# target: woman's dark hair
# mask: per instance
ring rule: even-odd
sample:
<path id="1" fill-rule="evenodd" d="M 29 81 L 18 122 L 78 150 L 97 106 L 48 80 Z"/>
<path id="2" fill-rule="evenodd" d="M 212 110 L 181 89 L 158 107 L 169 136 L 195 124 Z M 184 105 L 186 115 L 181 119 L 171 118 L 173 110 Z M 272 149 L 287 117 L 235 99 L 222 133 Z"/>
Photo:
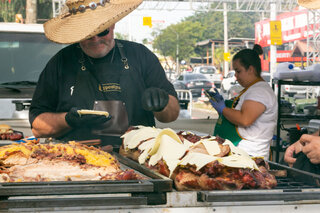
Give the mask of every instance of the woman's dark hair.
<path id="1" fill-rule="evenodd" d="M 263 51 L 261 46 L 257 44 L 255 44 L 253 48 L 254 49 L 244 49 L 235 54 L 232 60 L 235 61 L 235 60 L 239 60 L 240 64 L 246 68 L 247 69 L 251 66 L 253 66 L 255 69 L 257 73 L 257 77 L 261 75 L 261 60 L 259 56 L 263 54 Z"/>

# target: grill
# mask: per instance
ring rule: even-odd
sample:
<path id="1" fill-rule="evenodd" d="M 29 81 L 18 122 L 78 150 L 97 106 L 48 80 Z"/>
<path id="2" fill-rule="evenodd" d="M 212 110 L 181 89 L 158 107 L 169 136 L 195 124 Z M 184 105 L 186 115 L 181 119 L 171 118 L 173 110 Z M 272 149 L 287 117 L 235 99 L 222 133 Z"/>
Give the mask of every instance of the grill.
<path id="1" fill-rule="evenodd" d="M 233 202 L 256 201 L 288 201 L 311 200 L 316 200 L 320 199 L 320 175 L 318 175 L 288 167 L 287 166 L 272 162 L 268 162 L 270 166 L 270 170 L 279 170 L 286 171 L 287 174 L 286 177 L 276 177 L 277 181 L 277 187 L 271 190 L 251 190 L 229 191 L 216 191 L 198 192 L 198 201 L 203 202 Z"/>
<path id="2" fill-rule="evenodd" d="M 320 176 L 292 168 L 273 162 L 269 162 L 271 170 L 286 170 L 287 177 L 277 177 L 278 185 L 275 189 L 267 190 L 249 190 L 227 191 L 202 191 L 182 192 L 176 191 L 173 187 L 172 180 L 164 176 L 154 172 L 139 164 L 116 153 L 113 153 L 124 168 L 130 168 L 149 178 L 145 180 L 115 181 L 84 181 L 62 182 L 11 183 L 0 183 L 0 209 L 28 209 L 55 208 L 90 207 L 94 209 L 104 208 L 132 208 L 136 209 L 142 207 L 146 208 L 150 207 L 155 208 L 159 207 L 163 208 L 174 207 L 201 207 L 217 205 L 233 205 L 237 202 L 254 202 L 259 205 L 267 201 L 272 203 L 279 202 L 304 201 L 319 200 L 320 196 Z"/>
<path id="3" fill-rule="evenodd" d="M 123 168 L 131 168 L 145 176 L 147 180 L 108 181 L 73 181 L 37 182 L 5 183 L 0 183 L 0 210 L 4 209 L 27 208 L 62 207 L 95 206 L 114 206 L 147 205 L 157 205 L 166 203 L 166 192 L 172 191 L 172 180 L 164 176 L 155 173 L 141 166 L 140 165 L 121 156 L 116 153 L 111 153 L 117 157 Z"/>

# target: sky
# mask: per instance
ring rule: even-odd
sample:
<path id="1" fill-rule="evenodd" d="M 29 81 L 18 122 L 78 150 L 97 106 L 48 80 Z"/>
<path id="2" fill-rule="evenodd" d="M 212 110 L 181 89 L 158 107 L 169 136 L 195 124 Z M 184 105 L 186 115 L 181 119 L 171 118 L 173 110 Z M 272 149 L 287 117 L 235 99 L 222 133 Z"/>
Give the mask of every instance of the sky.
<path id="1" fill-rule="evenodd" d="M 183 20 L 186 17 L 191 16 L 195 13 L 195 9 L 200 5 L 199 3 L 179 2 L 162 2 L 144 1 L 139 7 L 121 20 L 116 24 L 115 28 L 115 32 L 121 33 L 121 34 L 129 36 L 129 40 L 135 41 L 141 43 L 143 39 L 148 38 L 146 39 L 151 40 L 152 38 L 151 34 L 153 30 L 159 29 L 163 29 L 172 24 L 176 24 Z M 151 17 L 152 21 L 152 27 L 147 26 L 143 26 L 143 17 Z"/>

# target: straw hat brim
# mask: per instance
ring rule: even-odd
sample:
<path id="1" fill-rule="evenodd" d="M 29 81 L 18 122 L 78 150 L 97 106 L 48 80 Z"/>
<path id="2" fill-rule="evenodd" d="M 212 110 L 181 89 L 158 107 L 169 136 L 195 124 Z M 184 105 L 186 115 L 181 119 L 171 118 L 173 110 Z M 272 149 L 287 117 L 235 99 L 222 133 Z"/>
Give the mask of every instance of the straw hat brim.
<path id="1" fill-rule="evenodd" d="M 84 13 L 78 12 L 75 14 L 70 15 L 69 12 L 63 14 L 51 19 L 44 24 L 44 29 L 46 37 L 50 40 L 57 43 L 65 44 L 69 44 L 76 43 L 88 39 L 110 27 L 138 7 L 142 2 L 142 0 L 121 0 L 123 1 L 110 0 L 110 3 L 108 3 L 104 6 L 99 6 L 94 10 L 88 8 Z"/>
<path id="2" fill-rule="evenodd" d="M 308 9 L 320 9 L 320 0 L 298 0 L 298 3 L 299 5 Z"/>

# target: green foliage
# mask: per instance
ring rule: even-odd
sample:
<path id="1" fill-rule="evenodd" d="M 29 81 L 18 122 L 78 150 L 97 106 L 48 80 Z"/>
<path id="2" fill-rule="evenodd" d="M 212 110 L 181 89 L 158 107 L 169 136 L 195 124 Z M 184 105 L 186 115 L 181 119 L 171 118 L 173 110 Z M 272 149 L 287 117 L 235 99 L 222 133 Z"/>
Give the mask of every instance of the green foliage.
<path id="1" fill-rule="evenodd" d="M 24 18 L 25 16 L 25 14 L 26 0 L 10 0 L 12 1 L 6 0 L 0 0 L 0 22 L 14 22 L 15 20 L 15 14 L 17 14 L 19 13 L 23 15 Z"/>
<path id="2" fill-rule="evenodd" d="M 127 34 L 122 34 L 117 32 L 116 31 L 115 36 L 116 39 L 127 40 L 129 39 L 129 35 Z"/>
<path id="3" fill-rule="evenodd" d="M 176 58 L 176 49 L 177 39 L 176 33 L 179 34 L 179 58 L 188 61 L 190 57 L 206 57 L 207 47 L 197 47 L 194 45 L 198 42 L 210 39 L 219 40 L 224 40 L 224 27 L 223 12 L 216 12 L 212 11 L 206 12 L 200 11 L 202 12 L 197 12 L 192 16 L 186 18 L 181 22 L 175 25 L 171 25 L 165 29 L 158 32 L 154 31 L 153 34 L 154 38 L 153 48 L 157 49 L 162 55 Z M 255 13 L 228 12 L 228 38 L 254 38 L 254 23 L 259 21 L 259 16 Z M 223 62 L 223 47 L 215 47 L 215 61 L 220 63 Z M 231 54 L 236 51 L 238 51 L 230 49 Z"/>
<path id="4" fill-rule="evenodd" d="M 200 23 L 188 21 L 185 21 L 178 24 L 169 26 L 158 34 L 159 35 L 153 34 L 157 36 L 156 37 L 153 44 L 153 48 L 159 51 L 162 55 L 166 56 L 170 56 L 173 58 L 177 58 L 177 48 L 179 51 L 179 58 L 182 59 L 187 58 L 194 53 L 195 44 L 202 36 L 201 32 L 204 30 Z"/>
<path id="5" fill-rule="evenodd" d="M 25 20 L 26 16 L 26 2 L 29 0 L 0 0 L 0 22 L 15 22 L 15 15 L 18 14 L 22 14 L 22 15 Z M 50 19 L 52 16 L 52 1 L 50 0 L 37 0 L 37 19 L 44 20 Z"/>
<path id="6" fill-rule="evenodd" d="M 52 0 L 37 0 L 37 19 L 40 20 L 47 20 L 53 17 Z"/>

